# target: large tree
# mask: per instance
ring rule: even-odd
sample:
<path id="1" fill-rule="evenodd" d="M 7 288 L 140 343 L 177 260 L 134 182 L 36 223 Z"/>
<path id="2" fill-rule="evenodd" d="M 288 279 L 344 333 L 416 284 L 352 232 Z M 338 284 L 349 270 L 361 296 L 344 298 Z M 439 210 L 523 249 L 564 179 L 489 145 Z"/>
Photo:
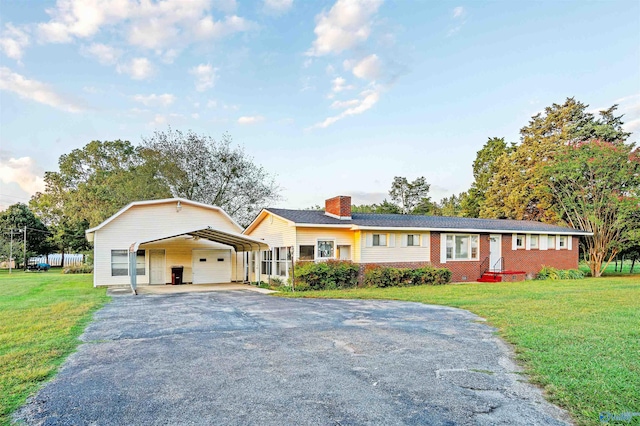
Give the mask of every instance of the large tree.
<path id="1" fill-rule="evenodd" d="M 460 214 L 465 217 L 480 217 L 485 205 L 486 194 L 498 169 L 497 160 L 504 155 L 508 155 L 515 149 L 514 144 L 508 145 L 503 138 L 492 137 L 488 139 L 482 149 L 477 152 L 476 157 L 473 163 L 473 171 L 474 181 L 468 191 L 460 195 Z"/>
<path id="2" fill-rule="evenodd" d="M 170 128 L 166 131 L 158 131 L 148 138 L 143 138 L 143 149 L 142 154 L 146 162 L 158 170 L 160 178 L 174 196 L 186 198 L 208 204 L 220 206 L 242 225 L 247 225 L 261 209 L 279 198 L 279 188 L 274 179 L 263 167 L 257 164 L 238 146 L 234 146 L 230 135 L 224 134 L 220 140 L 216 140 L 209 136 L 197 134 L 191 131 L 184 133 Z"/>
<path id="3" fill-rule="evenodd" d="M 153 170 L 153 165 L 145 163 L 140 154 L 140 148 L 134 147 L 129 141 L 92 141 L 81 149 L 75 149 L 71 153 L 62 155 L 59 159 L 59 172 L 45 172 L 45 191 L 37 194 L 30 200 L 30 207 L 52 232 L 49 243 L 62 253 L 87 249 L 89 247 L 84 235 L 84 230 L 102 222 L 130 202 L 140 200 L 170 197 L 169 189 L 161 180 L 156 178 L 157 171 Z"/>
<path id="4" fill-rule="evenodd" d="M 560 217 L 572 227 L 592 232 L 593 236 L 585 237 L 586 255 L 592 276 L 599 277 L 608 264 L 632 238 L 636 238 L 640 225 L 640 150 L 632 144 L 594 140 L 567 145 L 556 151 L 554 161 L 548 164 L 542 169 L 548 193 L 559 210 Z"/>
<path id="5" fill-rule="evenodd" d="M 511 152 L 501 155 L 495 162 L 495 171 L 487 190 L 485 203 L 480 213 L 481 217 L 537 220 L 552 223 L 562 222 L 561 212 L 557 209 L 545 179 L 543 170 L 546 165 L 553 162 L 557 152 L 567 146 L 587 140 L 597 139 L 607 142 L 617 142 L 626 140 L 630 134 L 622 129 L 621 116 L 615 116 L 616 105 L 599 113 L 599 118 L 588 111 L 588 106 L 572 98 L 567 98 L 563 104 L 554 104 L 532 118 L 527 126 L 521 129 L 521 143 Z"/>
<path id="6" fill-rule="evenodd" d="M 410 183 L 406 177 L 401 177 L 395 176 L 389 193 L 392 202 L 398 206 L 402 214 L 425 214 L 433 205 L 429 196 L 430 184 L 427 183 L 425 177 L 419 177 Z"/>

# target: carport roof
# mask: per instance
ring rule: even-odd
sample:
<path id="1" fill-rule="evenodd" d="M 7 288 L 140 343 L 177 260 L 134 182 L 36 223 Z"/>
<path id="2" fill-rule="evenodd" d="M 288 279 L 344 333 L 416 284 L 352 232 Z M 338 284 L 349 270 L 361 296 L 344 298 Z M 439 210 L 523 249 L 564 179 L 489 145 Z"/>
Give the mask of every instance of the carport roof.
<path id="1" fill-rule="evenodd" d="M 139 241 L 135 243 L 135 251 L 142 244 L 160 241 L 184 235 L 189 235 L 198 238 L 206 239 L 215 242 L 231 246 L 238 252 L 265 250 L 269 250 L 269 245 L 262 241 L 252 237 L 231 232 L 219 230 L 209 227 L 171 235 L 164 236 L 143 241 Z"/>

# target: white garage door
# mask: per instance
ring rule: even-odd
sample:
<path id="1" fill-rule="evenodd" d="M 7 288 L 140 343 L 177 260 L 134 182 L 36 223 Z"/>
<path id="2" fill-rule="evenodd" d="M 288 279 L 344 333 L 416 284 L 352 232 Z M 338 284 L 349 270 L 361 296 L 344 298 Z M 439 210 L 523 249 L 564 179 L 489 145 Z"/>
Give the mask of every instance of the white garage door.
<path id="1" fill-rule="evenodd" d="M 230 250 L 208 250 L 199 249 L 192 251 L 192 255 L 193 263 L 192 268 L 193 278 L 192 280 L 193 284 L 222 283 L 226 283 L 231 281 L 231 265 Z"/>

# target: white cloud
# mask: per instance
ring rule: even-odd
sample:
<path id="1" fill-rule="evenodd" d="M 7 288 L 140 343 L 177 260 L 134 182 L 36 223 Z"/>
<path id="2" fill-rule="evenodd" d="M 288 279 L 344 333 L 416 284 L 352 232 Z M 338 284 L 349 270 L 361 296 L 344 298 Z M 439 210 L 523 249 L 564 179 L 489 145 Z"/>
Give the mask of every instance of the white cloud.
<path id="1" fill-rule="evenodd" d="M 137 80 L 141 80 L 149 78 L 153 74 L 154 70 L 152 63 L 146 58 L 135 58 L 128 62 L 117 65 L 116 69 L 118 73 L 128 74 L 132 79 Z"/>
<path id="2" fill-rule="evenodd" d="M 291 8 L 293 4 L 293 0 L 264 0 L 263 8 L 266 12 L 274 15 L 278 15 L 282 14 L 286 12 Z"/>
<path id="3" fill-rule="evenodd" d="M 213 68 L 210 64 L 201 64 L 197 66 L 190 69 L 189 73 L 195 76 L 195 86 L 197 91 L 204 91 L 213 87 L 214 87 L 215 83 L 217 68 Z"/>
<path id="4" fill-rule="evenodd" d="M 17 28 L 11 23 L 6 23 L 0 39 L 0 50 L 8 57 L 20 61 L 23 55 L 24 48 L 29 45 L 30 41 L 29 35 L 25 30 Z"/>
<path id="5" fill-rule="evenodd" d="M 352 71 L 355 76 L 359 78 L 374 81 L 380 78 L 381 74 L 381 62 L 378 56 L 373 54 L 364 58 L 353 66 Z"/>
<path id="6" fill-rule="evenodd" d="M 238 124 L 245 125 L 255 124 L 263 121 L 266 119 L 262 116 L 259 115 L 255 116 L 243 116 L 241 117 L 237 120 Z"/>
<path id="7" fill-rule="evenodd" d="M 194 119 L 199 119 L 200 115 L 197 113 L 192 113 L 191 116 Z"/>
<path id="8" fill-rule="evenodd" d="M 217 106 L 217 101 L 215 100 L 209 100 L 206 105 L 207 108 L 216 108 Z"/>
<path id="9" fill-rule="evenodd" d="M 156 114 L 153 119 L 149 124 L 156 127 L 165 125 L 166 124 L 171 124 L 171 123 L 175 124 L 180 122 L 183 120 L 184 116 L 180 114 L 173 113 L 169 114 Z"/>
<path id="10" fill-rule="evenodd" d="M 347 117 L 360 114 L 370 109 L 379 101 L 381 93 L 381 87 L 377 86 L 375 87 L 364 91 L 360 93 L 360 99 L 346 110 L 335 116 L 328 117 L 323 121 L 315 124 L 306 130 L 311 130 L 317 128 L 326 128 L 338 121 Z"/>
<path id="11" fill-rule="evenodd" d="M 22 157 L 20 158 L 0 158 L 0 181 L 7 185 L 13 183 L 17 184 L 21 189 L 30 195 L 44 191 L 45 187 L 45 183 L 43 178 L 44 172 L 41 168 L 37 166 L 35 160 L 29 157 Z"/>
<path id="12" fill-rule="evenodd" d="M 166 94 L 156 95 L 157 94 L 144 95 L 138 94 L 131 97 L 133 101 L 141 103 L 146 106 L 161 106 L 166 107 L 172 104 L 176 99 L 175 95 L 164 93 Z"/>
<path id="13" fill-rule="evenodd" d="M 133 0 L 57 0 L 55 7 L 46 10 L 51 17 L 48 22 L 40 23 L 37 27 L 40 41 L 46 43 L 67 43 L 77 39 L 90 39 L 107 27 L 120 27 L 131 45 L 155 50 L 172 49 L 177 45 L 184 46 L 205 39 L 212 39 L 251 29 L 254 25 L 243 18 L 234 15 L 228 16 L 222 21 L 214 21 L 209 12 L 212 7 L 227 13 L 232 13 L 236 8 L 235 0 L 188 0 L 141 1 Z"/>
<path id="14" fill-rule="evenodd" d="M 89 46 L 82 49 L 82 53 L 93 58 L 97 59 L 100 64 L 105 65 L 115 65 L 118 61 L 122 54 L 122 51 L 116 48 L 100 43 L 94 43 Z"/>
<path id="15" fill-rule="evenodd" d="M 355 89 L 355 85 L 347 85 L 345 79 L 341 77 L 337 77 L 331 81 L 332 85 L 332 87 L 331 91 L 334 93 L 339 93 L 346 90 L 350 90 Z"/>
<path id="16" fill-rule="evenodd" d="M 452 11 L 452 17 L 454 21 L 455 25 L 450 28 L 447 34 L 447 37 L 451 36 L 455 34 L 460 31 L 463 26 L 465 25 L 466 21 L 464 17 L 466 14 L 466 10 L 461 6 L 457 6 Z"/>
<path id="17" fill-rule="evenodd" d="M 367 40 L 371 32 L 372 18 L 382 3 L 382 0 L 338 0 L 331 9 L 316 16 L 316 26 L 314 30 L 317 38 L 306 54 L 310 56 L 321 56 L 332 53 L 339 53 L 351 48 Z"/>
<path id="18" fill-rule="evenodd" d="M 336 109 L 340 109 L 357 106 L 362 101 L 358 99 L 351 99 L 353 100 L 342 101 L 338 101 L 338 100 L 334 101 L 331 105 L 331 108 Z"/>
<path id="19" fill-rule="evenodd" d="M 19 74 L 15 73 L 8 68 L 4 67 L 0 67 L 0 90 L 5 90 L 15 93 L 23 98 L 32 100 L 64 111 L 75 112 L 80 112 L 86 109 L 82 102 L 56 92 L 48 85 L 36 80 L 31 80 Z"/>

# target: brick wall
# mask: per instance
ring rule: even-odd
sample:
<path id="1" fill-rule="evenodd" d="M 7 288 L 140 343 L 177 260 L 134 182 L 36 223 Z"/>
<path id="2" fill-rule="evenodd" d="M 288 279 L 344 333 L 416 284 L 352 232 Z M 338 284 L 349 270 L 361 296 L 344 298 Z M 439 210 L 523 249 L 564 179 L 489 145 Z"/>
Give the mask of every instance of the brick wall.
<path id="1" fill-rule="evenodd" d="M 351 217 L 351 196 L 338 196 L 333 198 L 325 200 L 325 212 L 339 217 Z"/>
<path id="2" fill-rule="evenodd" d="M 504 270 L 516 271 L 525 271 L 529 277 L 533 276 L 539 272 L 543 265 L 550 266 L 560 269 L 574 269 L 578 267 L 578 252 L 579 242 L 578 237 L 573 237 L 572 250 L 565 249 L 559 250 L 539 250 L 535 249 L 529 250 L 522 249 L 512 250 L 512 234 L 502 234 L 502 255 L 504 259 Z M 480 257 L 478 261 L 449 261 L 445 263 L 440 263 L 440 232 L 431 232 L 431 264 L 435 267 L 445 267 L 452 271 L 452 282 L 476 281 L 482 273 L 481 268 L 482 261 L 489 255 L 489 233 L 480 234 Z M 513 276 L 504 276 L 504 281 L 513 281 Z M 514 278 L 519 281 L 522 276 Z"/>

